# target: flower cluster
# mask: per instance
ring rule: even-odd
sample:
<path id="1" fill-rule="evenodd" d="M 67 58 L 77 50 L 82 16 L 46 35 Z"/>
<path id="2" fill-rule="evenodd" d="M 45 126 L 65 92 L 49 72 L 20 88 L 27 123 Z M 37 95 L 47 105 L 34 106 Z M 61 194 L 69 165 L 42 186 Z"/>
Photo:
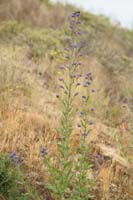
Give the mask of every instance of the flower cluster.
<path id="1" fill-rule="evenodd" d="M 60 122 L 60 126 L 57 130 L 60 139 L 56 141 L 57 146 L 59 155 L 56 159 L 57 165 L 53 165 L 49 156 L 48 155 L 46 160 L 50 171 L 51 182 L 48 184 L 54 199 L 64 199 L 65 195 L 69 195 L 69 199 L 81 199 L 85 200 L 88 199 L 88 188 L 87 177 L 88 163 L 87 156 L 88 150 L 85 145 L 85 139 L 89 132 L 87 115 L 88 117 L 88 106 L 89 98 L 90 86 L 93 80 L 91 72 L 89 72 L 84 75 L 80 73 L 83 64 L 81 59 L 83 55 L 81 52 L 83 43 L 82 37 L 81 24 L 82 26 L 80 11 L 73 12 L 70 18 L 69 33 L 67 38 L 66 45 L 63 51 L 63 64 L 59 67 L 61 76 L 58 78 L 60 93 L 55 95 L 60 101 L 62 108 L 62 113 Z M 74 155 L 70 155 L 71 150 L 70 143 L 71 136 L 73 129 L 73 124 L 76 113 L 78 109 L 74 102 L 76 97 L 80 94 L 79 87 L 81 87 L 85 94 L 82 97 L 82 110 L 80 113 L 81 122 L 77 125 L 80 130 L 82 137 L 81 145 L 76 149 L 81 151 L 81 157 L 78 162 L 79 163 L 74 164 Z M 41 156 L 44 157 L 48 154 L 46 148 L 41 148 Z M 78 177 L 74 178 L 73 175 L 73 167 L 78 173 Z M 68 189 L 70 189 L 72 181 L 74 184 L 72 191 L 68 194 Z M 92 122 L 89 123 L 92 124 Z"/>
<path id="2" fill-rule="evenodd" d="M 70 89 L 71 87 L 71 92 L 75 95 L 72 95 L 72 98 L 77 96 L 79 95 L 78 91 L 75 91 L 75 88 L 78 88 L 81 84 L 79 79 L 82 77 L 82 74 L 78 74 L 79 67 L 81 67 L 82 63 L 81 64 L 80 58 L 82 57 L 82 53 L 80 53 L 82 41 L 81 38 L 81 31 L 80 27 L 82 23 L 81 20 L 80 11 L 75 11 L 77 12 L 73 12 L 70 18 L 70 27 L 69 25 L 70 30 L 69 33 L 70 33 L 67 39 L 66 46 L 64 49 L 64 57 L 65 61 L 63 65 L 59 66 L 60 71 L 61 70 L 64 77 L 60 77 L 58 78 L 59 84 L 59 89 L 61 89 L 64 94 L 64 95 L 69 96 L 70 94 Z M 61 95 L 60 94 L 56 94 L 56 97 L 60 99 L 61 97 Z"/>
<path id="3" fill-rule="evenodd" d="M 13 152 L 9 154 L 9 157 L 13 164 L 18 165 L 19 165 L 23 162 L 20 161 L 20 157 L 16 154 L 18 153 Z"/>
<path id="4" fill-rule="evenodd" d="M 41 157 L 45 157 L 48 153 L 46 148 L 42 147 L 40 151 L 40 153 Z"/>

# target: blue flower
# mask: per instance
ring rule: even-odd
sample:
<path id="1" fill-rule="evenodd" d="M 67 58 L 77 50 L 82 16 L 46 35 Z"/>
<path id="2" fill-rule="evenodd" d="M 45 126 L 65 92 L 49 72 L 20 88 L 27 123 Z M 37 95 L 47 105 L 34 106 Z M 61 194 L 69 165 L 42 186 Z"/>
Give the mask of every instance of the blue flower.
<path id="1" fill-rule="evenodd" d="M 80 11 L 75 11 L 77 12 L 73 12 L 71 16 L 72 18 L 79 17 L 80 17 Z"/>
<path id="2" fill-rule="evenodd" d="M 74 48 L 78 48 L 78 45 L 76 44 L 73 45 Z"/>
<path id="3" fill-rule="evenodd" d="M 82 112 L 80 112 L 80 116 L 81 116 L 85 113 Z"/>
<path id="4" fill-rule="evenodd" d="M 9 154 L 10 159 L 13 163 L 18 165 L 21 164 L 19 156 L 14 152 L 13 152 Z"/>
<path id="5" fill-rule="evenodd" d="M 87 85 L 91 85 L 91 82 L 86 82 Z"/>
<path id="6" fill-rule="evenodd" d="M 82 126 L 79 124 L 77 124 L 77 127 L 80 128 Z"/>
<path id="7" fill-rule="evenodd" d="M 41 156 L 43 157 L 47 155 L 48 154 L 46 148 L 42 147 L 40 151 Z"/>
<path id="8" fill-rule="evenodd" d="M 64 48 L 65 51 L 68 51 L 70 49 L 68 48 Z"/>

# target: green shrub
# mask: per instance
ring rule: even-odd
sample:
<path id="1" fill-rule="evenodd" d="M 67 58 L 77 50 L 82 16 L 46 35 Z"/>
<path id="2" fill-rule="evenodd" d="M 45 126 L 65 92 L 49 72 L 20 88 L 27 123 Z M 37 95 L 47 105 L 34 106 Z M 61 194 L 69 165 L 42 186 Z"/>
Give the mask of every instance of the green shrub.
<path id="1" fill-rule="evenodd" d="M 19 23 L 16 21 L 5 21 L 7 22 L 2 22 L 0 25 L 0 41 L 3 42 L 7 42 L 11 41 L 10 42 L 15 39 L 16 39 L 16 37 L 20 34 L 22 34 L 25 28 L 25 26 L 24 25 Z"/>
<path id="2" fill-rule="evenodd" d="M 6 154 L 2 154 L 1 152 L 0 157 L 0 197 L 5 198 L 9 200 L 31 200 L 31 199 L 35 200 L 39 200 L 39 198 L 35 191 L 34 191 L 24 178 L 20 167 L 22 162 L 20 160 L 17 154 L 16 153 Z"/>
<path id="3" fill-rule="evenodd" d="M 7 197 L 11 199 L 12 199 L 19 195 L 20 192 L 18 188 L 19 185 L 21 180 L 21 174 L 19 168 L 16 166 L 14 166 L 10 159 L 8 155 L 1 154 L 0 157 L 0 193 L 3 197 Z"/>
<path id="4" fill-rule="evenodd" d="M 30 56 L 33 58 L 43 58 L 48 55 L 49 55 L 51 50 L 56 50 L 60 48 L 61 47 L 61 43 L 59 39 L 60 38 L 61 40 L 62 36 L 60 31 L 54 31 L 50 29 L 45 30 L 39 30 L 37 29 L 33 31 L 30 29 L 25 32 L 26 43 L 30 48 Z"/>

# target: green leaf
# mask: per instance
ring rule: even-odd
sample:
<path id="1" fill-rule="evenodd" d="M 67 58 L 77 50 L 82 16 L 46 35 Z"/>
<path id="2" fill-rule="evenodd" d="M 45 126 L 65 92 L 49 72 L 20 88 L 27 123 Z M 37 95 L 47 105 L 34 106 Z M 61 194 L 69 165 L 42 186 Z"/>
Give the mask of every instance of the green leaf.
<path id="1" fill-rule="evenodd" d="M 58 191 L 56 187 L 56 186 L 53 185 L 49 183 L 48 185 L 47 183 L 47 188 L 53 192 L 56 193 L 58 193 Z"/>

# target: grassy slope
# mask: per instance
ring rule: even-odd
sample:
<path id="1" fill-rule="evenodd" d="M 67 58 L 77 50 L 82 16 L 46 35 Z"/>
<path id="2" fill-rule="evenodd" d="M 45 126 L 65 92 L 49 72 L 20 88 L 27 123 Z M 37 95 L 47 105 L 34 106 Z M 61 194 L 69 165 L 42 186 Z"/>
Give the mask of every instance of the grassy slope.
<path id="1" fill-rule="evenodd" d="M 38 169 L 42 176 L 46 178 L 39 156 L 39 150 L 41 146 L 45 146 L 51 150 L 56 149 L 55 145 L 51 142 L 56 136 L 54 129 L 57 125 L 58 120 L 60 115 L 59 106 L 55 97 L 55 92 L 58 92 L 57 81 L 58 74 L 57 65 L 62 62 L 61 52 L 65 43 L 65 38 L 67 34 L 67 26 L 64 22 L 67 17 L 73 8 L 69 5 L 65 7 L 59 4 L 54 6 L 50 5 L 41 4 L 37 1 L 29 0 L 26 5 L 20 1 L 0 1 L 0 72 L 0 91 L 1 95 L 0 100 L 0 122 L 1 124 L 0 137 L 1 144 L 0 151 L 17 151 L 23 156 L 27 162 L 27 166 L 29 177 L 35 181 L 42 181 L 38 178 Z M 88 141 L 92 141 L 96 143 L 96 148 L 93 153 L 100 150 L 106 158 L 106 154 L 110 154 L 118 162 L 118 166 L 114 166 L 115 170 L 108 166 L 105 159 L 103 167 L 99 169 L 98 180 L 103 179 L 103 189 L 101 183 L 101 190 L 99 195 L 108 196 L 111 200 L 110 190 L 112 193 L 112 182 L 116 185 L 117 191 L 114 191 L 114 195 L 121 199 L 120 193 L 124 190 L 125 194 L 125 199 L 130 198 L 130 183 L 125 187 L 126 182 L 120 184 L 124 179 L 121 173 L 130 172 L 130 165 L 126 160 L 130 161 L 131 155 L 129 151 L 130 139 L 130 135 L 126 130 L 130 122 L 132 105 L 131 99 L 133 95 L 133 82 L 132 78 L 133 74 L 133 32 L 121 28 L 117 25 L 113 25 L 104 17 L 82 12 L 82 18 L 84 22 L 84 38 L 85 44 L 82 49 L 84 56 L 82 61 L 84 65 L 80 72 L 91 70 L 94 75 L 94 86 L 98 92 L 93 96 L 91 106 L 96 108 L 96 113 L 91 116 L 95 123 L 92 133 Z M 77 140 L 73 141 L 73 145 L 76 145 Z M 116 175 L 119 179 L 113 179 Z M 121 107 L 124 103 L 125 107 Z M 99 199 L 103 197 L 96 197 Z"/>

